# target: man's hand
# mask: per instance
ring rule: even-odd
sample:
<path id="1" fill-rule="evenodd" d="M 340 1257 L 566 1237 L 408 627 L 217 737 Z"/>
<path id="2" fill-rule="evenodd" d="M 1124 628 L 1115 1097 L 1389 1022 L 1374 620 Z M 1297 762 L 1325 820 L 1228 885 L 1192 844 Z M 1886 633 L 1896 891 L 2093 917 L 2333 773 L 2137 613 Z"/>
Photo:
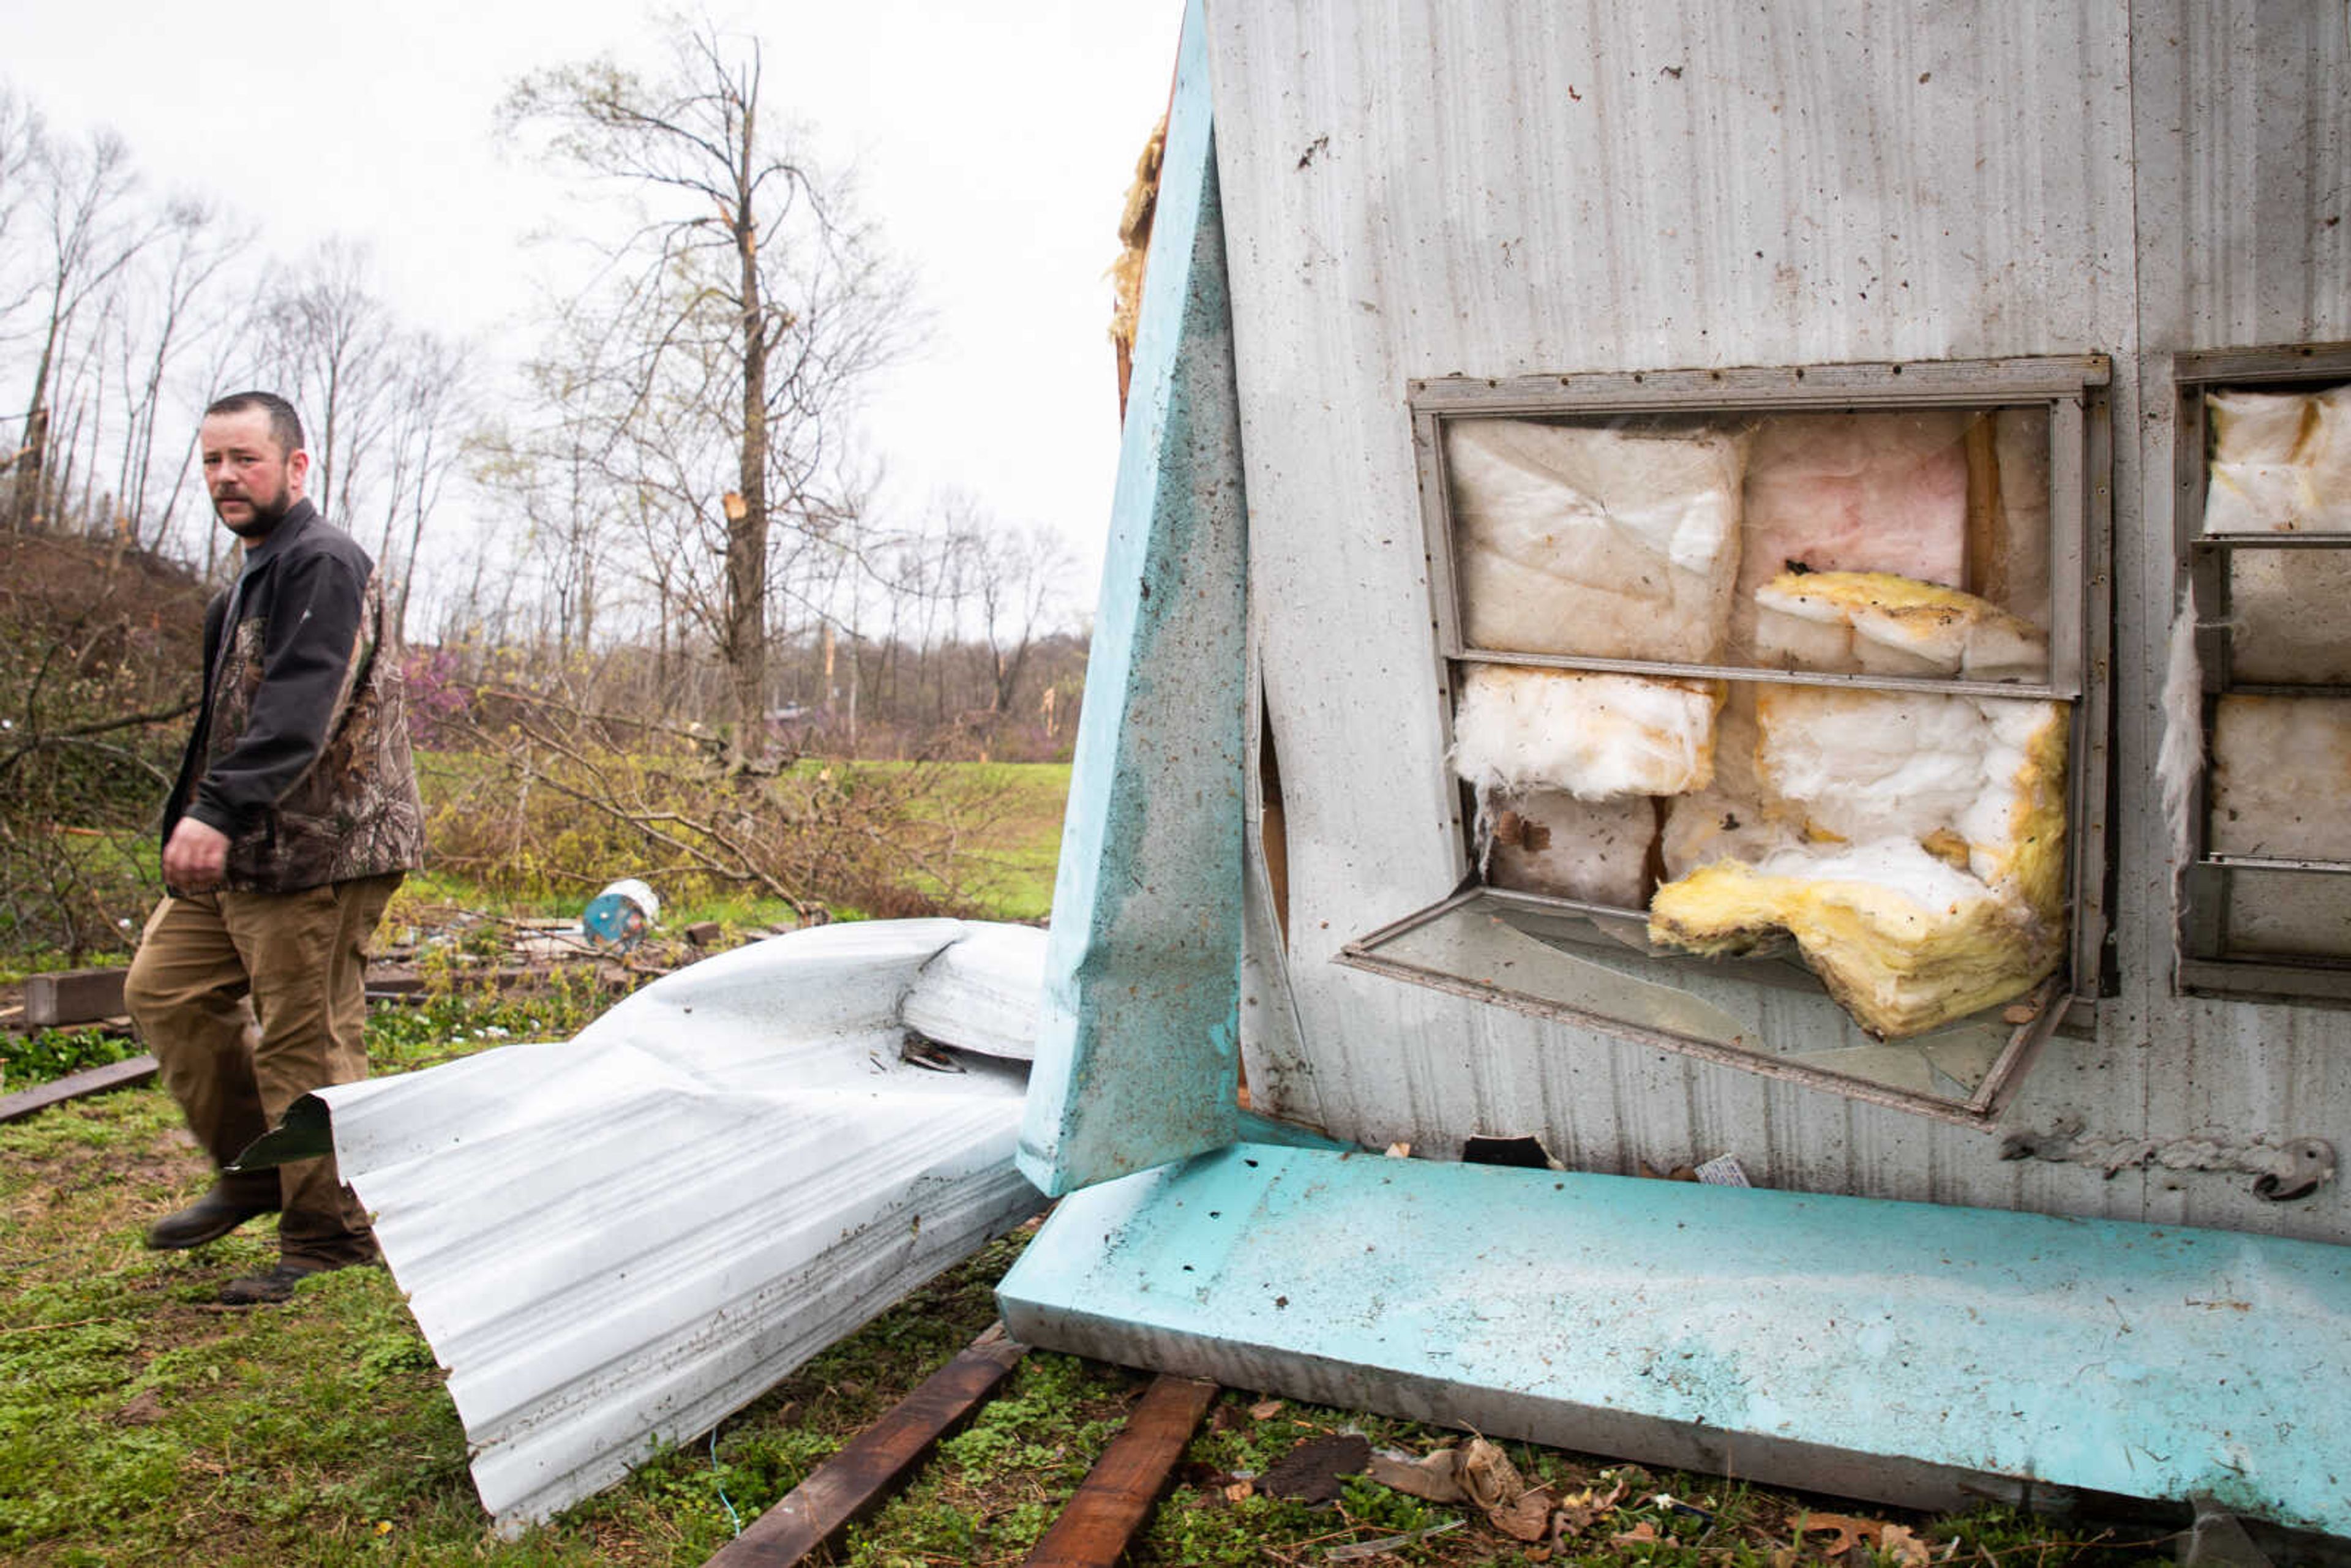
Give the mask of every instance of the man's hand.
<path id="1" fill-rule="evenodd" d="M 182 893 L 202 893 L 213 891 L 223 880 L 230 838 L 203 821 L 191 817 L 183 817 L 176 824 L 163 852 L 163 870 L 167 886 Z"/>

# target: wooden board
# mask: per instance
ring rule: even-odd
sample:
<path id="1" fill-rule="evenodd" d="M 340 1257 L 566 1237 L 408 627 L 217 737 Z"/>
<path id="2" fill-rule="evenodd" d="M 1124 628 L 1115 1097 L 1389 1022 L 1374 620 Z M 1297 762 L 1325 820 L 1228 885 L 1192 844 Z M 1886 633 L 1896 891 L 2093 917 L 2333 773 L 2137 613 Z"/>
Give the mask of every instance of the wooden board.
<path id="1" fill-rule="evenodd" d="M 1167 1483 L 1174 1467 L 1220 1387 L 1213 1381 L 1164 1375 L 1155 1378 L 1119 1434 L 1094 1466 L 1066 1509 L 1025 1561 L 1029 1568 L 1109 1568 L 1120 1561 Z"/>
<path id="2" fill-rule="evenodd" d="M 849 1526 L 887 1500 L 936 1446 L 986 1402 L 1025 1354 L 1027 1348 L 1010 1340 L 998 1323 L 802 1481 L 711 1558 L 705 1568 L 784 1568 L 838 1541 Z"/>
<path id="3" fill-rule="evenodd" d="M 159 1066 L 154 1056 L 142 1054 L 121 1061 L 85 1071 L 0 1099 L 0 1124 L 13 1123 L 53 1105 L 106 1091 L 146 1082 L 155 1075 Z"/>
<path id="4" fill-rule="evenodd" d="M 124 981 L 127 971 L 120 967 L 102 967 L 36 974 L 25 980 L 24 1023 L 28 1028 L 58 1027 L 110 1019 L 124 1013 Z"/>

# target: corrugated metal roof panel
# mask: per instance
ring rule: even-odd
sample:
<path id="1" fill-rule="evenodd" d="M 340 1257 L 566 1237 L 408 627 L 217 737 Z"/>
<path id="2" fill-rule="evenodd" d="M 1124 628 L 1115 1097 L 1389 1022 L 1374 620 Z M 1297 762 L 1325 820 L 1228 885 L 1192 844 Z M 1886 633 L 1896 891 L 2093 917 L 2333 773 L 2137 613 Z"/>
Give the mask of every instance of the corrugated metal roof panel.
<path id="1" fill-rule="evenodd" d="M 1010 1163 L 1025 1082 L 1024 1056 L 1044 933 L 941 920 L 835 925 L 777 939 L 694 965 L 627 999 L 569 1042 L 511 1046 L 421 1073 L 327 1091 L 342 1171 L 371 1210 L 387 1260 L 443 1365 L 474 1451 L 474 1476 L 485 1505 L 504 1522 L 542 1518 L 616 1479 L 660 1441 L 690 1438 L 979 1244 L 1042 1207 Z M 903 1033 L 913 1017 L 932 1040 L 992 1053 L 959 1057 L 963 1073 L 931 1071 L 902 1059 Z"/>

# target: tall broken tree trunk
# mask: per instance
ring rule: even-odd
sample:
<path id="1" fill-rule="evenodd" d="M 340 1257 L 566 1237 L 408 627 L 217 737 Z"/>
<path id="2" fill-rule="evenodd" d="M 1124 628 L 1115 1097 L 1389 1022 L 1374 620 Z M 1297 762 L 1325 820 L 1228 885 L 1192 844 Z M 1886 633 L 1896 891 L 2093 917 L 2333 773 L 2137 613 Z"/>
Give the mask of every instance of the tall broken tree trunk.
<path id="1" fill-rule="evenodd" d="M 738 766 L 757 763 L 764 750 L 767 636 L 766 603 L 768 531 L 767 391 L 768 333 L 758 260 L 758 217 L 753 203 L 756 176 L 754 105 L 746 101 L 737 163 L 737 197 L 730 218 L 739 268 L 743 352 L 742 424 L 738 473 L 740 507 L 729 506 L 726 544 L 726 662 L 737 732 L 734 761 Z"/>

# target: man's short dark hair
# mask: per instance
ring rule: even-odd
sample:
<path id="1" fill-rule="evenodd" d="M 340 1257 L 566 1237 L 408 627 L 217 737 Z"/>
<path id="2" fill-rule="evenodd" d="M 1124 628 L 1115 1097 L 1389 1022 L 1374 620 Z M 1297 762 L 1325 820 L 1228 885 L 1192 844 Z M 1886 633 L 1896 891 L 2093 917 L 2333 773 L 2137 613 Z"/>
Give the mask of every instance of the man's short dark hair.
<path id="1" fill-rule="evenodd" d="M 204 412 L 204 417 L 241 413 L 259 410 L 268 413 L 271 434 L 281 448 L 281 456 L 288 456 L 304 447 L 305 436 L 299 417 L 292 404 L 279 394 L 263 391 L 246 391 L 226 395 L 212 402 Z"/>

